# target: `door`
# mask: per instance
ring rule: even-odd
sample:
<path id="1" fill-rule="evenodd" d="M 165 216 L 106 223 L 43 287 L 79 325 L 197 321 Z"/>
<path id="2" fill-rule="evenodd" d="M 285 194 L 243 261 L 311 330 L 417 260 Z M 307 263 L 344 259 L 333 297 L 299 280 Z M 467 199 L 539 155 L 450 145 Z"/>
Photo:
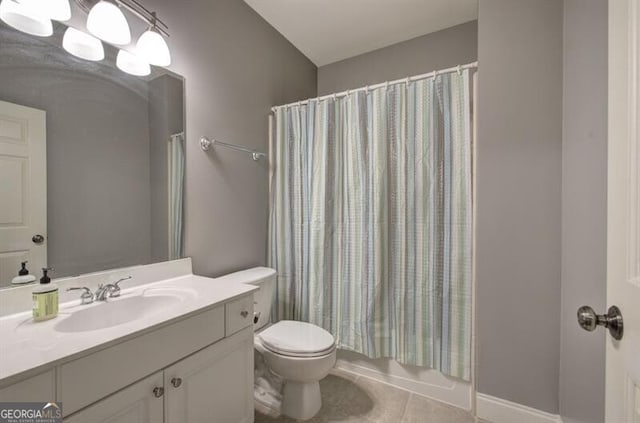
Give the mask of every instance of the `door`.
<path id="1" fill-rule="evenodd" d="M 12 278 L 16 275 L 22 261 L 28 260 L 30 272 L 36 275 L 40 274 L 40 268 L 46 267 L 47 259 L 46 233 L 46 115 L 44 111 L 0 101 L 0 287 L 9 285 Z"/>
<path id="2" fill-rule="evenodd" d="M 64 423 L 163 423 L 163 400 L 164 396 L 163 379 L 163 373 L 160 371 L 76 413 L 69 417 L 64 419 Z"/>
<path id="3" fill-rule="evenodd" d="M 166 392 L 166 423 L 252 423 L 254 410 L 253 403 L 253 328 L 249 327 L 232 336 L 224 339 L 177 363 L 164 371 Z"/>
<path id="4" fill-rule="evenodd" d="M 607 336 L 606 353 L 607 357 L 606 378 L 606 421 L 640 423 L 640 177 L 640 150 L 639 146 L 640 128 L 640 0 L 609 0 L 609 113 L 607 264 L 607 301 L 609 305 L 617 305 L 624 319 L 623 338 L 619 341 Z"/>

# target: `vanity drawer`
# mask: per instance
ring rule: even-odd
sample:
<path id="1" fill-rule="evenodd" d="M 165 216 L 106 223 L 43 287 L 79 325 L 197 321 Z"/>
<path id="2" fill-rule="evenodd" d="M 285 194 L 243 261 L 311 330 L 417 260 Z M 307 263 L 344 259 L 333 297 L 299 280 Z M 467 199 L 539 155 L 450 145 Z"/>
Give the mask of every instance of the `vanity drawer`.
<path id="1" fill-rule="evenodd" d="M 224 319 L 224 306 L 219 306 L 212 309 L 113 346 L 64 364 L 59 367 L 58 389 L 59 398 L 64 404 L 64 416 L 68 415 L 80 409 L 177 361 L 186 356 L 211 344 L 224 337 L 225 330 Z"/>
<path id="2" fill-rule="evenodd" d="M 54 370 L 51 370 L 37 375 L 0 389 L 0 402 L 51 402 L 55 401 L 55 377 Z"/>
<path id="3" fill-rule="evenodd" d="M 230 302 L 225 305 L 226 317 L 226 337 L 248 326 L 253 325 L 254 311 L 253 304 L 254 306 L 254 300 L 253 295 L 247 295 Z"/>

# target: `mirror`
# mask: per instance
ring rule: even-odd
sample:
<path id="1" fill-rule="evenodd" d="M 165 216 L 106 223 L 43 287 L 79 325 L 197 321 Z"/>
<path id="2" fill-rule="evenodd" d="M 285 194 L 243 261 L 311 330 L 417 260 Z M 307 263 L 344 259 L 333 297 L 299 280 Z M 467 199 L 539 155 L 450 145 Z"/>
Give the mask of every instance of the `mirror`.
<path id="1" fill-rule="evenodd" d="M 75 275 L 108 269 L 180 258 L 182 254 L 182 221 L 184 165 L 184 78 L 165 69 L 153 67 L 151 75 L 140 77 L 127 74 L 116 68 L 117 49 L 105 44 L 105 58 L 97 63 L 77 58 L 61 48 L 65 25 L 54 23 L 54 36 L 43 38 L 21 33 L 0 21 L 0 287 L 8 287 L 20 268 L 20 261 L 28 260 L 30 273 L 40 278 L 40 267 L 54 267 L 53 277 Z"/>

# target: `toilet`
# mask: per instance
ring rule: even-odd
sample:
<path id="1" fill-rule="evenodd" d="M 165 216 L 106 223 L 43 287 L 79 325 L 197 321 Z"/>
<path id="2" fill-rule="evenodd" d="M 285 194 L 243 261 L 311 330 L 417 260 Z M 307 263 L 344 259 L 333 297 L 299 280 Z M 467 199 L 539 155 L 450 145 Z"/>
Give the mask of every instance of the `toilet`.
<path id="1" fill-rule="evenodd" d="M 268 409 L 269 414 L 276 416 L 280 413 L 295 419 L 308 420 L 317 414 L 321 407 L 321 397 L 319 381 L 325 377 L 336 363 L 336 352 L 335 339 L 329 332 L 318 326 L 305 322 L 286 320 L 271 324 L 270 319 L 272 299 L 277 275 L 274 269 L 263 267 L 257 267 L 228 275 L 221 278 L 236 283 L 245 283 L 260 286 L 259 291 L 254 292 L 254 348 L 259 355 L 256 359 L 256 366 L 263 362 L 269 377 L 261 377 L 256 382 L 256 407 L 261 411 Z M 256 378 L 265 371 L 256 368 Z"/>

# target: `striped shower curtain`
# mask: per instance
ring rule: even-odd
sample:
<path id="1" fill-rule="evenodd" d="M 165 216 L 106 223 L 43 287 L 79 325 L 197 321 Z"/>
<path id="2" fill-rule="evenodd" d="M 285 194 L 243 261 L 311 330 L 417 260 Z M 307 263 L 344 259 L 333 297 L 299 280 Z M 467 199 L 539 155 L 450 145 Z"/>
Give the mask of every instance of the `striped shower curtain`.
<path id="1" fill-rule="evenodd" d="M 472 165 L 470 81 L 469 69 L 415 82 L 391 85 L 373 90 L 352 92 L 345 97 L 327 99 L 276 109 L 271 144 L 269 262 L 279 272 L 274 310 L 275 318 L 306 321 L 322 326 L 335 336 L 338 347 L 360 353 L 372 358 L 390 357 L 404 364 L 430 367 L 457 378 L 470 380 L 472 224 Z"/>
<path id="2" fill-rule="evenodd" d="M 185 163 L 184 140 L 184 133 L 179 133 L 171 136 L 169 140 L 168 154 L 169 218 L 169 251 L 168 258 L 171 260 L 182 258 L 183 254 L 183 205 L 184 175 Z"/>

